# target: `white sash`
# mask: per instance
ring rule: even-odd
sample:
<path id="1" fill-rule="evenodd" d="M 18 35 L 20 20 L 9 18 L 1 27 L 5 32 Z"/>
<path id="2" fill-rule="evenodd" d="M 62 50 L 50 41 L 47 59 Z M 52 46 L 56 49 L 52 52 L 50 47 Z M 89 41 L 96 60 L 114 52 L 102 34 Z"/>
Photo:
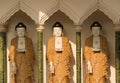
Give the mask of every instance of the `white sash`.
<path id="1" fill-rule="evenodd" d="M 62 37 L 55 37 L 55 50 L 58 51 L 62 51 L 63 50 L 62 47 Z"/>
<path id="2" fill-rule="evenodd" d="M 22 38 L 18 38 L 18 51 L 21 52 L 25 51 L 25 38 L 23 36 Z"/>
<path id="3" fill-rule="evenodd" d="M 93 51 L 100 51 L 100 37 L 98 35 L 97 37 L 93 37 Z"/>

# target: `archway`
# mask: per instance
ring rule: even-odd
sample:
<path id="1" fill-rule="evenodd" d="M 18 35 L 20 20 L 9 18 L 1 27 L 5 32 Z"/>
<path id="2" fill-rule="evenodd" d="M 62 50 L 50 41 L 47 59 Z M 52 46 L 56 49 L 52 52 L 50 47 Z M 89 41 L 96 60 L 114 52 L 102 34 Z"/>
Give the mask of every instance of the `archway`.
<path id="1" fill-rule="evenodd" d="M 83 28 L 81 33 L 82 33 L 81 37 L 82 35 L 82 48 L 83 48 L 85 43 L 84 43 L 86 38 L 90 36 L 91 34 L 90 28 L 91 24 L 95 21 L 97 21 L 101 24 L 103 28 L 101 34 L 107 38 L 108 43 L 110 50 L 109 48 L 110 54 L 110 64 L 109 62 L 110 66 L 110 74 L 109 72 L 110 76 L 110 81 L 109 79 L 110 83 L 114 83 L 115 81 L 115 76 L 114 78 L 115 74 L 115 36 L 114 32 L 115 32 L 113 28 L 114 25 L 112 20 L 101 11 L 99 10 L 97 10 L 90 15 L 88 17 L 83 23 Z M 85 75 L 84 75 L 83 75 L 84 79 L 84 83 L 85 81 Z M 83 74 L 85 73 L 85 71 L 83 71 Z M 112 41 L 111 39 L 112 37 Z M 83 65 L 85 65 L 84 63 Z"/>
<path id="2" fill-rule="evenodd" d="M 48 39 L 52 36 L 53 33 L 51 32 L 53 32 L 52 29 L 53 24 L 57 21 L 61 22 L 64 28 L 63 32 L 65 36 L 69 39 L 72 47 L 73 55 L 72 59 L 71 62 L 72 60 L 71 65 L 71 74 L 72 78 L 70 83 L 74 82 L 72 81 L 76 82 L 76 75 L 75 71 L 76 73 L 75 59 L 76 55 L 75 57 L 76 53 L 75 43 L 76 33 L 74 27 L 75 27 L 73 21 L 61 11 L 59 10 L 52 15 L 51 16 L 45 23 L 45 28 L 43 36 L 44 38 L 43 37 L 44 51 L 44 55 L 43 53 L 44 59 L 44 65 L 46 65 L 44 68 L 45 69 L 46 69 L 44 72 L 44 77 L 45 75 L 44 80 L 46 80 L 47 79 L 48 81 L 48 71 L 47 73 L 48 68 L 47 68 L 46 53 L 46 48 Z"/>
<path id="3" fill-rule="evenodd" d="M 7 50 L 6 48 L 7 52 L 7 68 L 8 66 L 7 71 L 8 72 L 7 79 L 8 77 L 7 83 L 10 83 L 10 78 L 11 80 L 10 76 L 11 78 L 10 74 L 11 70 L 10 72 L 10 65 L 8 59 L 9 50 L 10 46 L 11 39 L 15 37 L 16 36 L 15 27 L 18 23 L 19 22 L 23 22 L 26 26 L 27 27 L 26 36 L 27 36 L 32 39 L 35 53 L 35 54 L 37 58 L 37 36 L 36 25 L 34 21 L 24 12 L 20 10 L 19 11 L 12 15 L 7 21 L 7 28 L 6 26 L 7 30 L 6 35 Z M 35 59 L 35 61 L 34 65 L 35 63 L 34 68 L 35 72 L 34 73 L 35 78 L 34 83 L 37 83 L 37 79 L 38 81 L 37 76 L 38 78 L 37 73 L 37 68 L 38 70 L 37 65 L 37 59 Z"/>

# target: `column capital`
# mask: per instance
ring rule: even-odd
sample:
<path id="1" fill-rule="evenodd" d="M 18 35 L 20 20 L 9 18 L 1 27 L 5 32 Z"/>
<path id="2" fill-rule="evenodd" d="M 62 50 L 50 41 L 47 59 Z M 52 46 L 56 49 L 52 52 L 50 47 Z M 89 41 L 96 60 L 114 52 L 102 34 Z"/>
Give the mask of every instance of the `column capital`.
<path id="1" fill-rule="evenodd" d="M 4 24 L 2 23 L 0 23 L 0 32 L 6 32 L 6 28 Z"/>
<path id="2" fill-rule="evenodd" d="M 115 32 L 116 31 L 120 31 L 120 24 L 115 24 L 114 27 Z"/>
<path id="3" fill-rule="evenodd" d="M 79 25 L 75 24 L 75 28 L 76 32 L 81 32 L 82 30 L 82 25 Z"/>
<path id="4" fill-rule="evenodd" d="M 43 32 L 44 28 L 44 24 L 37 24 L 37 29 L 36 27 L 37 32 Z"/>

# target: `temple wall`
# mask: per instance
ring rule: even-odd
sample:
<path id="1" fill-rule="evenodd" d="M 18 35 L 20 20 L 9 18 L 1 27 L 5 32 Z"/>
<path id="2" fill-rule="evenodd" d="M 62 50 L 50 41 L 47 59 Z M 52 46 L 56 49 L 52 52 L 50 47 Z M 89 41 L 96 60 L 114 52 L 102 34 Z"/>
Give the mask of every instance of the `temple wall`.
<path id="1" fill-rule="evenodd" d="M 34 83 L 37 83 L 38 81 L 37 71 L 38 67 L 37 48 L 37 32 L 36 28 L 37 28 L 36 24 L 44 24 L 45 28 L 43 32 L 43 65 L 44 69 L 43 71 L 44 83 L 47 83 L 48 79 L 47 65 L 46 58 L 46 51 L 47 41 L 52 35 L 52 26 L 56 21 L 60 21 L 63 24 L 64 28 L 64 34 L 70 41 L 72 47 L 73 55 L 71 65 L 72 78 L 70 83 L 76 83 L 76 36 L 75 25 L 80 25 L 82 26 L 81 37 L 81 52 L 82 50 L 81 56 L 82 64 L 81 62 L 82 68 L 82 83 L 85 83 L 85 69 L 83 57 L 83 49 L 85 41 L 85 39 L 91 35 L 90 29 L 89 28 L 93 21 L 99 21 L 103 27 L 101 34 L 107 38 L 109 47 L 110 55 L 110 79 L 109 83 L 115 83 L 116 78 L 115 77 L 115 30 L 114 26 L 116 25 L 120 25 L 120 7 L 119 5 L 120 1 L 116 0 L 83 0 L 85 1 L 77 0 L 70 0 L 72 1 L 66 0 L 36 0 L 33 2 L 32 0 L 26 1 L 28 0 L 2 0 L 0 4 L 0 11 L 1 9 L 0 16 L 0 23 L 3 24 L 8 25 L 4 27 L 8 30 L 6 32 L 7 56 L 8 58 L 10 44 L 11 39 L 15 37 L 16 33 L 15 32 L 15 25 L 20 21 L 24 22 L 27 27 L 27 30 L 26 35 L 32 39 L 36 56 L 35 64 L 34 68 L 35 72 L 34 73 L 35 79 Z M 7 79 L 8 77 L 7 83 L 10 83 L 10 68 L 8 59 L 7 57 L 7 73 L 8 71 Z M 117 29 L 120 30 L 120 27 Z"/>

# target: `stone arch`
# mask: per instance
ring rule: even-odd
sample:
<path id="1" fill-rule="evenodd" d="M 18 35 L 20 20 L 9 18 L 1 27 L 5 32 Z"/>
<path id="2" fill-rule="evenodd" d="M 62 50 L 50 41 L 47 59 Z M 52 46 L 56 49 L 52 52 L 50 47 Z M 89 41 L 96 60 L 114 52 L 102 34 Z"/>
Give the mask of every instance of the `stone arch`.
<path id="1" fill-rule="evenodd" d="M 114 24 L 118 24 L 119 22 L 119 17 L 118 19 L 119 16 L 115 11 L 108 6 L 101 0 L 99 1 L 101 2 L 98 2 L 90 7 L 87 11 L 88 12 L 85 12 L 83 16 L 80 18 L 79 23 L 80 24 L 82 25 L 85 20 L 96 11 L 99 10 L 105 14 L 106 16 L 112 20 Z"/>
<path id="2" fill-rule="evenodd" d="M 54 4 L 53 5 L 53 6 L 49 8 L 46 12 L 41 18 L 40 24 L 44 24 L 44 22 L 56 12 L 60 10 L 62 12 L 67 16 L 75 23 L 76 23 L 80 20 L 78 19 L 79 17 L 68 5 L 67 6 L 63 0 L 56 0 L 58 1 Z"/>
<path id="3" fill-rule="evenodd" d="M 11 9 L 0 18 L 0 23 L 5 23 L 9 18 L 10 20 L 10 17 L 20 10 L 27 14 L 27 15 L 37 23 L 38 19 L 37 16 L 38 18 L 37 12 L 27 5 L 25 1 L 21 0 L 18 2 L 18 3 L 11 7 Z"/>

